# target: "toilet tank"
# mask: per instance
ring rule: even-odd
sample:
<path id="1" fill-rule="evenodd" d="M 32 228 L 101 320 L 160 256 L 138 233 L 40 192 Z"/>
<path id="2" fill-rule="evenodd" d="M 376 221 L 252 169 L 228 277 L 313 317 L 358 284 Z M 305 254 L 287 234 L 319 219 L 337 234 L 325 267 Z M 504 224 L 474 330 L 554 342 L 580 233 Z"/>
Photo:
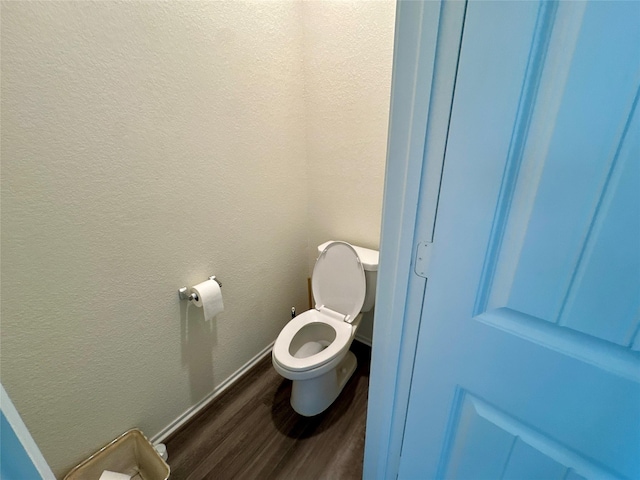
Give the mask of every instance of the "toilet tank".
<path id="1" fill-rule="evenodd" d="M 379 253 L 378 251 L 350 244 L 356 251 L 362 263 L 365 272 L 366 288 L 365 297 L 361 312 L 368 312 L 373 308 L 375 300 L 377 273 L 379 258 Z M 318 254 L 321 254 L 328 245 L 335 240 L 330 240 L 318 246 Z"/>

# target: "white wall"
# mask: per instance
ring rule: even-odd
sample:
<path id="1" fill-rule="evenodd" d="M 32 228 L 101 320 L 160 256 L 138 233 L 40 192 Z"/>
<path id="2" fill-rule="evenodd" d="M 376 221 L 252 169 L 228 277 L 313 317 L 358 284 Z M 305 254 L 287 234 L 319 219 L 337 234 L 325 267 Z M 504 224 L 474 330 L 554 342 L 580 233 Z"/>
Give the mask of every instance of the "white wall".
<path id="1" fill-rule="evenodd" d="M 349 14 L 335 3 L 326 8 L 347 18 L 320 16 L 321 25 L 306 34 L 321 4 L 213 2 L 114 3 L 108 2 L 2 2 L 1 154 L 2 382 L 57 476 L 123 431 L 136 425 L 152 436 L 193 405 L 274 340 L 288 318 L 289 307 L 306 310 L 308 265 L 318 241 L 335 236 L 376 248 L 379 231 L 393 17 L 393 5 L 355 2 Z M 213 273 L 222 279 L 226 311 L 209 324 L 202 322 L 201 311 L 178 301 L 177 288 L 201 281 Z M 331 207 L 336 218 L 315 218 L 324 193 L 314 187 L 319 172 L 326 172 L 317 181 L 359 179 L 361 195 L 338 193 Z M 370 62 L 389 54 L 385 72 L 369 69 L 363 53 L 367 44 L 387 53 L 368 53 Z M 363 39 L 356 56 L 333 37 L 342 24 L 342 42 Z M 333 85 L 337 88 L 331 107 L 323 105 Z M 325 155 L 327 141 L 336 144 L 335 155 Z"/>
<path id="2" fill-rule="evenodd" d="M 389 105 L 395 12 L 395 1 L 304 1 L 305 91 L 307 128 L 307 155 L 309 190 L 309 274 L 311 274 L 317 254 L 316 246 L 328 240 L 342 240 L 372 249 L 379 249 L 379 244 Z M 365 316 L 358 333 L 365 340 L 371 340 L 373 311 Z"/>
<path id="3" fill-rule="evenodd" d="M 288 4 L 191 3 L 14 2 L 2 7 L 2 381 L 44 454 L 58 475 L 126 429 L 136 425 L 152 436 L 274 340 L 286 321 L 291 304 L 305 309 L 306 294 L 307 223 L 301 31 L 298 12 Z M 201 311 L 179 302 L 176 289 L 202 281 L 214 273 L 223 281 L 226 309 L 211 325 L 202 323 Z"/>

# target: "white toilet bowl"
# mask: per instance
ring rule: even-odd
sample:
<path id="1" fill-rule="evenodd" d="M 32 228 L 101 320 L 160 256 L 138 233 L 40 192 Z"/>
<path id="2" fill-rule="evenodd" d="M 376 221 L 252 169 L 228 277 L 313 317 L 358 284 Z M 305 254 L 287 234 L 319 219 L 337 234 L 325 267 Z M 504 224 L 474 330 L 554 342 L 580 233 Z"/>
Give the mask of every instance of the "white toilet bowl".
<path id="1" fill-rule="evenodd" d="M 327 242 L 323 247 L 313 272 L 312 285 L 316 307 L 294 318 L 283 328 L 273 347 L 272 360 L 275 369 L 280 375 L 293 381 L 291 399 L 291 404 L 295 411 L 304 416 L 316 415 L 327 409 L 340 393 L 357 366 L 355 355 L 349 349 L 362 317 L 360 311 L 365 300 L 366 289 L 365 270 L 356 249 L 373 251 L 352 246 L 344 242 Z M 377 254 L 374 262 L 377 270 Z"/>
<path id="2" fill-rule="evenodd" d="M 291 406 L 301 415 L 312 416 L 320 413 L 330 406 L 340 393 L 357 366 L 355 355 L 349 351 L 357 326 L 344 322 L 340 322 L 315 310 L 310 310 L 300 315 L 287 324 L 274 344 L 272 359 L 275 370 L 284 377 L 293 380 L 291 399 Z M 358 324 L 361 316 L 357 317 Z"/>

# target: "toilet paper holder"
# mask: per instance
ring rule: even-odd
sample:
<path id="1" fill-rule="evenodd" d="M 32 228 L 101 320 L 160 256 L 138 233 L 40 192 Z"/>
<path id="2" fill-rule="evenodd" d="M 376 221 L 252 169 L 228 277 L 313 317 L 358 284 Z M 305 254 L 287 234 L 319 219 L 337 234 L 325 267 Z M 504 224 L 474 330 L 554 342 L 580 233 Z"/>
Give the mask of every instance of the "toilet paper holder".
<path id="1" fill-rule="evenodd" d="M 194 293 L 188 294 L 188 288 L 186 287 L 181 287 L 179 290 L 179 296 L 180 300 L 190 300 L 188 301 L 198 300 L 198 297 L 196 293 Z M 222 287 L 222 283 L 215 277 L 217 276 L 211 276 L 207 279 L 214 281 L 221 287 Z"/>

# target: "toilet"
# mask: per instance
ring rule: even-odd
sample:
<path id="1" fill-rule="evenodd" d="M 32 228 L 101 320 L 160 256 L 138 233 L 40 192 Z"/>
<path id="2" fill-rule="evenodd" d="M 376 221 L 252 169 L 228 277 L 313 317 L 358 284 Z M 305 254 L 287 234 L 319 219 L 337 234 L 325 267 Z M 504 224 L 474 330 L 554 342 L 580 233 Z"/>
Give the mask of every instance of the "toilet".
<path id="1" fill-rule="evenodd" d="M 363 312 L 370 311 L 374 304 L 378 262 L 378 251 L 352 245 L 342 241 L 330 241 L 318 246 L 319 255 L 312 274 L 312 290 L 315 301 L 315 308 L 307 311 L 294 318 L 285 326 L 276 339 L 272 352 L 272 362 L 275 369 L 280 375 L 292 381 L 291 405 L 296 412 L 305 416 L 314 416 L 326 410 L 335 400 L 354 371 L 357 365 L 356 357 L 349 349 L 361 320 Z"/>

